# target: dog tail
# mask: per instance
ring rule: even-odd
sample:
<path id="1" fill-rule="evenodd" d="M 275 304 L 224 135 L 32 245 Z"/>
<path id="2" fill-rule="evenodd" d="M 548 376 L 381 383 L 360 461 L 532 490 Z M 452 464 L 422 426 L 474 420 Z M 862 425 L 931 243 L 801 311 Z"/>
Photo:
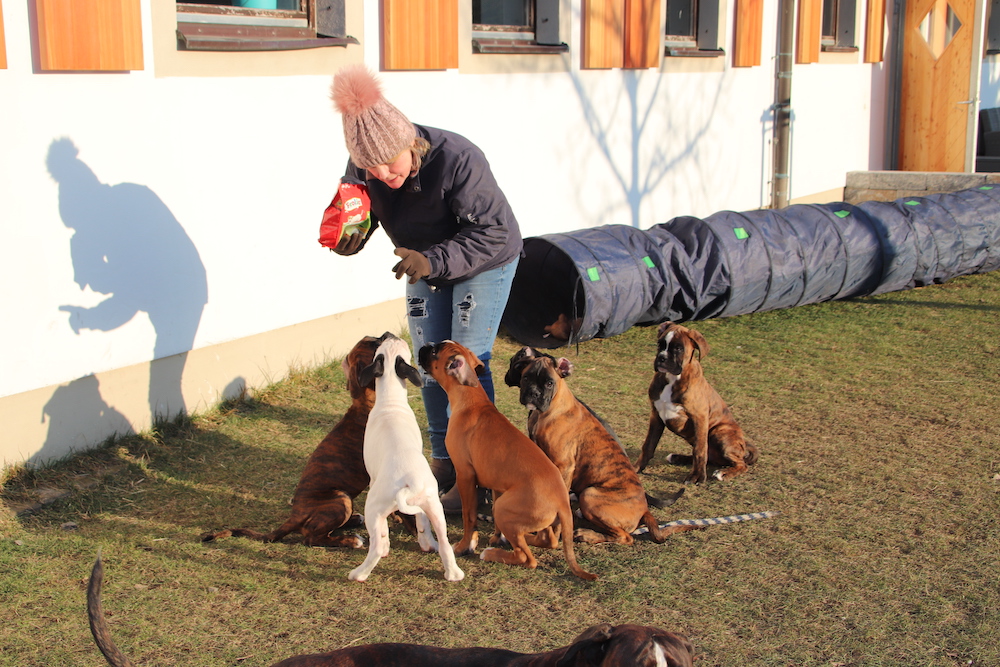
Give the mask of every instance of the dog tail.
<path id="1" fill-rule="evenodd" d="M 705 528 L 703 525 L 672 525 L 661 527 L 656 519 L 648 509 L 642 517 L 640 521 L 647 529 L 653 541 L 659 544 L 664 542 L 670 535 L 681 532 Z"/>
<path id="2" fill-rule="evenodd" d="M 574 551 L 573 518 L 572 512 L 567 501 L 566 507 L 559 510 L 558 517 L 559 522 L 562 527 L 562 538 L 564 554 L 565 558 L 570 569 L 575 575 L 586 581 L 592 581 L 597 579 L 598 575 L 586 571 L 581 568 L 577 562 Z"/>
<path id="3" fill-rule="evenodd" d="M 133 663 L 121 652 L 111 638 L 109 628 L 102 607 L 100 595 L 103 578 L 103 564 L 99 553 L 94 564 L 88 585 L 87 600 L 87 608 L 90 627 L 96 643 L 108 662 L 113 667 L 134 667 Z"/>
<path id="4" fill-rule="evenodd" d="M 413 515 L 419 514 L 425 511 L 419 506 L 426 498 L 427 494 L 425 490 L 416 491 L 412 487 L 404 486 L 396 492 L 396 502 L 398 507 L 398 511 L 404 514 Z"/>
<path id="5" fill-rule="evenodd" d="M 647 492 L 645 495 L 647 503 L 650 506 L 658 508 L 664 508 L 673 505 L 685 492 L 685 488 L 681 486 L 680 490 L 665 499 L 660 499 L 650 495 Z"/>

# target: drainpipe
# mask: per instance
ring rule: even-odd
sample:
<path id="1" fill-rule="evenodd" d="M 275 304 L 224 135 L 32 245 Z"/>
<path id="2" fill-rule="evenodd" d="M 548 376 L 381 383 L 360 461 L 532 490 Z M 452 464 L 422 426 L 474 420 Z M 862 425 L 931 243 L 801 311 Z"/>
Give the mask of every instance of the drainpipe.
<path id="1" fill-rule="evenodd" d="M 776 69 L 774 112 L 774 145 L 771 208 L 778 209 L 787 207 L 789 199 L 791 92 L 791 84 L 794 42 L 794 0 L 779 0 L 779 22 Z"/>

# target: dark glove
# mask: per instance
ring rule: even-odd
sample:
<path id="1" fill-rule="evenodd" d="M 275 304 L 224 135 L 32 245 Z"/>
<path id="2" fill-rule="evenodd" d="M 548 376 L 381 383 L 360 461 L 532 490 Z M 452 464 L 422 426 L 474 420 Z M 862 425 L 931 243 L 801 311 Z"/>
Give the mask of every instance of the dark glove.
<path id="1" fill-rule="evenodd" d="M 415 284 L 419 279 L 427 277 L 430 273 L 430 263 L 426 256 L 417 251 L 405 248 L 397 248 L 393 253 L 402 259 L 393 268 L 397 280 L 404 274 L 410 277 L 409 284 Z"/>
<path id="2" fill-rule="evenodd" d="M 333 251 L 341 255 L 351 255 L 356 253 L 360 248 L 367 233 L 363 230 L 359 230 L 351 235 L 343 237 Z"/>

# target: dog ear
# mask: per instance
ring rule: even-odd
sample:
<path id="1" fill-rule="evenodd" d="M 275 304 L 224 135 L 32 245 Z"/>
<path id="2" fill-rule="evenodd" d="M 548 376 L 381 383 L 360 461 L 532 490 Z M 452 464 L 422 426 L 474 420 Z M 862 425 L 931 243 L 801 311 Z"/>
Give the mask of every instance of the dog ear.
<path id="1" fill-rule="evenodd" d="M 474 357 L 475 361 L 473 368 L 477 377 L 484 375 L 486 372 L 486 367 L 484 363 L 478 357 Z"/>
<path id="2" fill-rule="evenodd" d="M 666 330 L 675 324 L 671 321 L 663 321 L 659 326 L 657 332 L 657 338 L 662 337 Z"/>
<path id="3" fill-rule="evenodd" d="M 375 379 L 384 375 L 384 354 L 379 354 L 374 358 L 373 363 L 362 369 L 359 375 L 359 382 L 362 386 L 370 388 L 374 386 Z"/>
<path id="4" fill-rule="evenodd" d="M 478 386 L 479 382 L 475 374 L 470 370 L 469 365 L 465 357 L 460 354 L 456 354 L 449 359 L 446 365 L 446 374 L 456 379 L 456 381 L 465 386 Z"/>
<path id="5" fill-rule="evenodd" d="M 529 360 L 534 357 L 534 350 L 529 347 L 523 347 L 511 357 L 508 370 L 504 377 L 505 385 L 512 387 L 518 387 L 525 367 Z"/>
<path id="6" fill-rule="evenodd" d="M 699 354 L 699 358 L 703 358 L 708 355 L 709 349 L 709 345 L 703 334 L 696 330 L 690 329 L 687 331 Z"/>
<path id="7" fill-rule="evenodd" d="M 601 663 L 604 646 L 611 636 L 613 628 L 610 624 L 604 623 L 591 626 L 582 632 L 567 649 L 566 653 L 556 663 L 557 667 L 569 667 L 580 664 L 592 664 L 596 665 Z"/>
<path id="8" fill-rule="evenodd" d="M 422 379 L 416 368 L 406 362 L 400 357 L 396 357 L 395 370 L 398 377 L 409 380 L 417 387 L 422 387 L 423 383 Z"/>
<path id="9" fill-rule="evenodd" d="M 564 357 L 562 357 L 556 360 L 555 365 L 556 369 L 562 378 L 568 377 L 572 373 L 573 367 L 572 363 Z"/>

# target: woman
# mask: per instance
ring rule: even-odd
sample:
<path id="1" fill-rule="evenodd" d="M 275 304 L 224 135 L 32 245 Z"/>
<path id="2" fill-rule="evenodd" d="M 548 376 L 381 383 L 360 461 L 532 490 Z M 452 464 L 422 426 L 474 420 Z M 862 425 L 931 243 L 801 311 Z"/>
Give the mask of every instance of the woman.
<path id="1" fill-rule="evenodd" d="M 397 279 L 407 274 L 406 298 L 409 329 L 416 351 L 426 343 L 451 339 L 469 348 L 486 364 L 480 381 L 492 401 L 495 395 L 489 362 L 496 334 L 505 308 L 522 247 L 519 225 L 481 150 L 464 137 L 448 131 L 413 124 L 382 96 L 380 85 L 364 65 L 345 67 L 333 78 L 332 99 L 342 118 L 350 161 L 343 181 L 366 184 L 371 202 L 371 231 L 343 238 L 334 251 L 346 256 L 359 252 L 380 224 L 385 229 L 400 260 L 393 268 Z M 454 485 L 454 472 L 444 443 L 448 420 L 448 396 L 434 380 L 425 374 L 422 395 L 427 415 L 431 448 L 431 466 L 443 493 Z M 442 498 L 447 512 L 462 510 L 456 490 Z"/>

